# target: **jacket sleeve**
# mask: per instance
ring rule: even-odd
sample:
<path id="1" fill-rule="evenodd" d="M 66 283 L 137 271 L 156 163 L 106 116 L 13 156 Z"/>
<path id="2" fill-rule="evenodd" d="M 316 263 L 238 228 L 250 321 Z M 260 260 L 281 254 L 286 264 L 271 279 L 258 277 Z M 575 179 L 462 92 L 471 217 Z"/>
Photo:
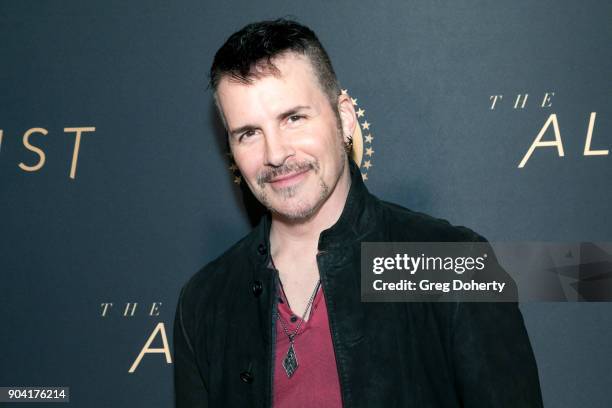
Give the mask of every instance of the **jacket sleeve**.
<path id="1" fill-rule="evenodd" d="M 457 391 L 465 408 L 483 407 L 510 408 L 539 408 L 543 407 L 537 366 L 521 312 L 516 301 L 518 297 L 518 287 L 499 263 L 492 248 L 489 248 L 493 263 L 487 270 L 487 278 L 494 277 L 508 283 L 508 302 L 456 302 L 451 325 L 453 354 Z M 488 243 L 487 239 L 470 230 L 472 242 Z"/>
<path id="2" fill-rule="evenodd" d="M 203 378 L 201 368 L 196 361 L 193 343 L 188 333 L 187 327 L 189 327 L 185 311 L 183 307 L 185 289 L 183 288 L 179 297 L 174 324 L 174 330 L 173 334 L 174 342 L 174 376 L 175 404 L 176 408 L 204 408 L 209 406 L 207 386 Z"/>
<path id="3" fill-rule="evenodd" d="M 515 302 L 509 303 L 457 303 L 454 314 L 452 338 L 456 385 L 463 407 L 531 408 L 543 406 L 537 368 L 535 360 L 520 310 Z"/>

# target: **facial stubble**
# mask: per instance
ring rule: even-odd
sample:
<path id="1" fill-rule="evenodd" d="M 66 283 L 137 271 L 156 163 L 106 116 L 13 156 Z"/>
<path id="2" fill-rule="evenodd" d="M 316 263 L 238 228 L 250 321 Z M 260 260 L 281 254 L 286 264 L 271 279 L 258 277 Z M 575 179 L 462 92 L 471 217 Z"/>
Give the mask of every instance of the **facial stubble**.
<path id="1" fill-rule="evenodd" d="M 272 169 L 262 171 L 257 177 L 257 188 L 252 189 L 253 193 L 262 204 L 272 212 L 295 222 L 305 221 L 311 218 L 325 202 L 330 195 L 332 191 L 331 187 L 325 182 L 320 174 L 320 166 L 318 160 L 306 161 L 298 163 L 291 163 Z M 273 178 L 287 174 L 301 171 L 313 171 L 319 182 L 319 193 L 318 200 L 312 205 L 299 200 L 291 211 L 282 211 L 272 206 L 266 190 L 266 186 Z M 275 190 L 275 194 L 283 201 L 294 198 L 299 191 L 303 187 L 300 183 L 296 185 L 290 186 Z M 346 153 L 342 143 L 337 143 L 337 150 L 340 160 L 344 166 L 346 159 Z M 338 121 L 338 141 L 342 141 L 342 130 Z M 338 177 L 343 173 L 341 168 Z"/>
<path id="2" fill-rule="evenodd" d="M 310 168 L 305 171 L 313 171 L 314 175 L 318 178 L 319 186 L 319 196 L 314 206 L 299 200 L 290 211 L 282 211 L 272 205 L 266 190 L 266 185 L 270 181 L 263 181 L 272 177 L 258 176 L 257 181 L 257 188 L 254 193 L 259 201 L 272 212 L 282 216 L 293 221 L 303 221 L 309 219 L 318 209 L 330 194 L 330 188 L 320 175 L 320 167 L 318 161 L 304 162 L 299 164 L 300 171 L 306 167 Z M 274 192 L 282 201 L 293 199 L 298 193 L 303 186 L 299 184 L 273 190 Z M 273 177 L 294 172 L 295 165 L 281 166 Z"/>

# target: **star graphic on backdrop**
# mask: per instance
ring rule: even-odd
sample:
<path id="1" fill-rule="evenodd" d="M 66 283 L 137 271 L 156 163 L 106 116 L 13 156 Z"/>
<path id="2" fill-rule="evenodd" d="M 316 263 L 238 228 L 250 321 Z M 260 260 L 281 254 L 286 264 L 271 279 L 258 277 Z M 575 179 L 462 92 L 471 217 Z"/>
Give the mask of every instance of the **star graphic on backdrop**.
<path id="1" fill-rule="evenodd" d="M 365 139 L 367 143 L 372 143 L 373 137 L 371 134 L 367 134 L 369 135 L 366 135 Z"/>
<path id="2" fill-rule="evenodd" d="M 362 124 L 362 128 L 365 130 L 368 130 L 370 126 L 370 123 L 366 121 Z"/>
<path id="3" fill-rule="evenodd" d="M 365 113 L 365 110 L 364 110 L 361 108 L 356 112 L 358 117 L 363 117 Z"/>
<path id="4" fill-rule="evenodd" d="M 362 173 L 362 178 L 365 182 L 368 178 L 367 173 Z"/>
<path id="5" fill-rule="evenodd" d="M 354 106 L 358 105 L 357 100 L 358 99 L 352 98 L 351 97 L 351 101 Z"/>
<path id="6" fill-rule="evenodd" d="M 370 147 L 366 149 L 366 155 L 371 156 L 373 155 L 374 151 L 371 147 Z"/>
<path id="7" fill-rule="evenodd" d="M 348 90 L 346 89 L 342 89 L 341 92 L 342 95 L 346 95 L 348 94 Z"/>
<path id="8" fill-rule="evenodd" d="M 370 160 L 366 160 L 363 165 L 363 167 L 364 167 L 369 170 L 372 165 L 371 161 Z"/>
<path id="9" fill-rule="evenodd" d="M 237 184 L 240 184 L 241 180 L 241 177 L 240 176 L 236 176 L 236 178 L 235 176 L 233 182 Z"/>

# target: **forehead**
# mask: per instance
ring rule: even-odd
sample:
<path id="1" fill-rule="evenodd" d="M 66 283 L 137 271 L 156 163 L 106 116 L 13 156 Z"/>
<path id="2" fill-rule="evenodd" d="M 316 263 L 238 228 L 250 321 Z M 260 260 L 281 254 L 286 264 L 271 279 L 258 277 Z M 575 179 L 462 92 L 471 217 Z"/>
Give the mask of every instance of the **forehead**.
<path id="1" fill-rule="evenodd" d="M 219 83 L 217 90 L 217 100 L 228 125 L 240 126 L 242 121 L 258 119 L 268 116 L 274 116 L 293 105 L 311 105 L 315 107 L 326 101 L 326 97 L 322 90 L 311 63 L 307 57 L 294 53 L 287 53 L 272 59 L 276 72 L 258 70 L 258 75 L 248 84 L 240 82 L 228 76 L 223 76 Z"/>

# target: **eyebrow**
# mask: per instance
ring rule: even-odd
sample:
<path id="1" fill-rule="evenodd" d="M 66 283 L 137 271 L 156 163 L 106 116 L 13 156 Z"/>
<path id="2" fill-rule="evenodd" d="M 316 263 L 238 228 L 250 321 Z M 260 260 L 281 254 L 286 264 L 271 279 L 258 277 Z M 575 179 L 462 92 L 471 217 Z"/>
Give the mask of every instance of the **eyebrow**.
<path id="1" fill-rule="evenodd" d="M 292 115 L 299 113 L 300 111 L 313 109 L 307 105 L 298 105 L 287 110 L 277 115 L 277 120 L 281 120 Z M 258 129 L 258 126 L 248 124 L 235 129 L 234 129 L 229 132 L 230 136 L 236 136 L 245 132 Z"/>

